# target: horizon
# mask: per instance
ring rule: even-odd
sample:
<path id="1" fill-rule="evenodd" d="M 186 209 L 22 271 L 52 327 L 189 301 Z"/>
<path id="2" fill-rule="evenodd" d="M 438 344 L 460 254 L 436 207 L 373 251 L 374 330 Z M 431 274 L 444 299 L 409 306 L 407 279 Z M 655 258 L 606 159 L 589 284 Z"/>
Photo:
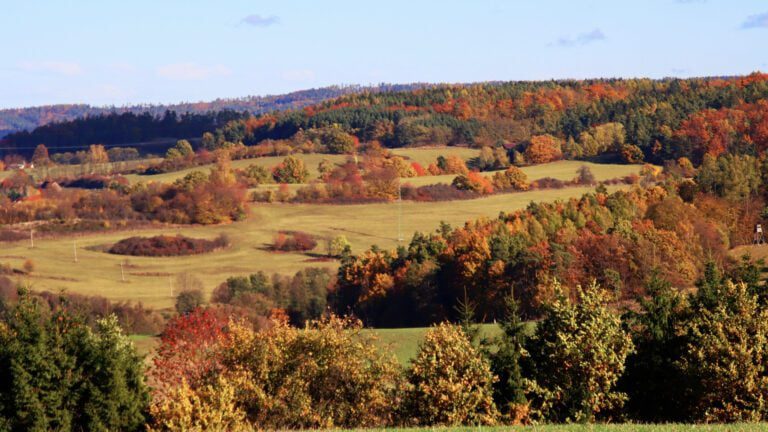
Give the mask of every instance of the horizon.
<path id="1" fill-rule="evenodd" d="M 382 86 L 416 85 L 435 86 L 467 86 L 514 82 L 528 82 L 535 83 L 550 82 L 618 80 L 641 80 L 646 79 L 655 81 L 701 79 L 725 79 L 766 73 L 761 70 L 755 70 L 744 74 L 726 75 L 690 76 L 686 77 L 668 76 L 654 78 L 639 76 L 619 77 L 558 78 L 526 80 L 498 80 L 463 82 L 388 82 L 361 84 L 330 84 L 326 86 L 318 87 L 301 88 L 281 93 L 250 94 L 242 96 L 222 97 L 211 99 L 129 103 L 120 105 L 100 105 L 85 103 L 59 103 L 55 104 L 5 107 L 0 107 L 0 111 L 6 111 L 30 109 L 55 106 L 68 106 L 83 105 L 98 109 L 125 109 L 145 107 L 156 107 L 203 103 L 209 103 L 215 101 L 234 101 L 247 100 L 253 98 L 264 98 L 277 97 L 291 94 L 331 88 L 343 88 L 356 87 L 364 89 Z"/>
<path id="2" fill-rule="evenodd" d="M 126 4 L 103 4 L 95 1 L 22 3 L 13 1 L 0 19 L 0 36 L 9 43 L 0 70 L 0 109 L 17 109 L 37 106 L 86 104 L 96 107 L 121 107 L 174 104 L 275 95 L 338 85 L 376 85 L 380 83 L 466 84 L 499 81 L 542 81 L 572 79 L 648 78 L 653 79 L 744 75 L 767 68 L 768 5 L 756 0 L 659 0 L 629 4 L 598 0 L 575 3 L 562 0 L 547 0 L 544 5 L 487 0 L 476 3 L 461 1 L 407 3 L 401 0 L 360 6 L 354 2 L 339 0 L 320 5 L 309 2 L 264 1 L 257 4 L 244 0 L 210 4 L 175 0 L 157 4 L 142 0 Z"/>

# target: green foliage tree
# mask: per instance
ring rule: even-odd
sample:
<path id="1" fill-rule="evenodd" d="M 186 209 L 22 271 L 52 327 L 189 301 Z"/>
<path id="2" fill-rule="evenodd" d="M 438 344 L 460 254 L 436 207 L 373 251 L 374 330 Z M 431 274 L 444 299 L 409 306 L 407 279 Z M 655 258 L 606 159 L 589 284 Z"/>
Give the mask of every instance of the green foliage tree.
<path id="1" fill-rule="evenodd" d="M 737 155 L 727 154 L 718 158 L 706 154 L 696 176 L 696 181 L 702 191 L 712 193 L 733 201 L 739 201 L 751 196 L 756 192 L 761 184 L 761 173 L 759 163 L 755 157 L 747 155 Z"/>
<path id="2" fill-rule="evenodd" d="M 217 143 L 215 137 L 212 133 L 208 132 L 204 132 L 201 139 L 201 147 L 209 151 L 217 149 Z"/>
<path id="3" fill-rule="evenodd" d="M 492 371 L 498 380 L 494 384 L 494 398 L 495 402 L 509 423 L 521 423 L 527 414 L 527 399 L 525 395 L 525 383 L 523 373 L 522 363 L 527 336 L 524 323 L 520 317 L 518 304 L 511 292 L 505 299 L 505 314 L 499 324 L 503 333 L 495 339 L 496 351 L 491 350 L 485 355 L 489 356 Z"/>
<path id="4" fill-rule="evenodd" d="M 302 160 L 294 156 L 288 156 L 278 165 L 273 169 L 273 178 L 278 183 L 305 183 L 309 177 L 309 172 Z"/>
<path id="5" fill-rule="evenodd" d="M 644 158 L 644 154 L 641 148 L 635 145 L 629 144 L 625 144 L 621 146 L 621 152 L 620 152 L 623 162 L 630 164 L 634 164 L 643 162 Z"/>
<path id="6" fill-rule="evenodd" d="M 201 306 L 204 302 L 204 297 L 202 291 L 199 289 L 185 289 L 177 294 L 174 307 L 178 313 L 183 315 L 188 313 Z"/>
<path id="7" fill-rule="evenodd" d="M 529 185 L 527 175 L 520 169 L 514 166 L 511 166 L 505 170 L 506 171 L 494 173 L 491 180 L 493 187 L 499 190 L 507 190 L 524 191 L 529 189 Z"/>
<path id="8" fill-rule="evenodd" d="M 568 301 L 558 281 L 554 283 L 555 300 L 545 305 L 544 316 L 537 326 L 536 332 L 527 345 L 533 369 L 528 393 L 533 417 L 552 422 L 592 422 L 598 420 L 609 420 L 618 416 L 627 398 L 625 394 L 617 391 L 616 384 L 624 370 L 626 357 L 634 350 L 631 338 L 622 328 L 620 318 L 608 308 L 609 294 L 594 282 L 586 287 L 579 289 L 577 302 Z"/>
<path id="9" fill-rule="evenodd" d="M 93 331 L 76 317 L 64 312 L 47 312 L 36 298 L 23 292 L 18 304 L 4 312 L 0 324 L 0 397 L 0 430 L 140 430 L 144 428 L 149 402 L 149 396 L 143 375 L 143 362 L 130 341 L 122 333 L 114 316 L 99 320 Z"/>
<path id="10" fill-rule="evenodd" d="M 311 322 L 303 329 L 292 327 L 281 321 L 273 321 L 269 328 L 256 332 L 250 328 L 237 324 L 232 326 L 230 343 L 224 347 L 222 361 L 226 371 L 224 376 L 235 385 L 238 404 L 247 415 L 247 419 L 254 427 L 271 429 L 298 428 L 380 427 L 393 424 L 402 387 L 401 372 L 395 358 L 382 352 L 376 345 L 372 336 L 361 332 L 362 324 L 358 321 L 331 316 L 324 320 Z"/>
<path id="11" fill-rule="evenodd" d="M 687 319 L 689 312 L 688 303 L 685 297 L 672 287 L 670 283 L 659 276 L 658 272 L 653 272 L 647 283 L 648 299 L 640 299 L 641 311 L 628 313 L 626 317 L 627 325 L 631 331 L 636 350 L 627 359 L 626 371 L 620 382 L 620 388 L 626 391 L 629 396 L 627 411 L 631 418 L 644 422 L 680 422 L 688 419 L 686 388 L 689 386 L 676 362 L 680 358 L 686 342 L 681 330 Z"/>
<path id="12" fill-rule="evenodd" d="M 727 281 L 720 285 L 714 304 L 705 305 L 701 303 L 695 308 L 692 318 L 685 328 L 687 340 L 679 366 L 693 383 L 688 394 L 691 414 L 694 420 L 710 422 L 760 421 L 765 418 L 765 402 L 768 398 L 768 366 L 765 360 L 768 356 L 768 311 L 758 305 L 757 296 L 751 295 L 746 284 Z"/>
<path id="13" fill-rule="evenodd" d="M 189 157 L 194 155 L 194 151 L 190 143 L 186 140 L 178 140 L 174 146 L 168 149 L 166 153 L 166 159 L 179 159 Z"/>
<path id="14" fill-rule="evenodd" d="M 40 144 L 35 147 L 34 153 L 31 160 L 35 165 L 44 167 L 50 165 L 51 161 L 49 157 L 49 153 L 47 148 L 44 144 Z"/>
<path id="15" fill-rule="evenodd" d="M 330 240 L 329 246 L 328 250 L 329 256 L 336 257 L 340 257 L 347 248 L 351 246 L 350 242 L 347 239 L 344 235 L 339 235 Z"/>
<path id="16" fill-rule="evenodd" d="M 328 152 L 335 154 L 349 154 L 354 153 L 358 145 L 356 137 L 344 131 L 340 125 L 335 124 L 328 127 L 317 129 L 307 131 L 307 136 L 311 139 L 315 140 L 327 148 Z"/>
<path id="17" fill-rule="evenodd" d="M 428 330 L 408 373 L 408 379 L 411 386 L 406 395 L 406 422 L 434 426 L 479 425 L 491 425 L 497 422 L 498 412 L 493 401 L 493 376 L 488 361 L 473 348 L 467 337 L 459 327 L 444 322 Z"/>

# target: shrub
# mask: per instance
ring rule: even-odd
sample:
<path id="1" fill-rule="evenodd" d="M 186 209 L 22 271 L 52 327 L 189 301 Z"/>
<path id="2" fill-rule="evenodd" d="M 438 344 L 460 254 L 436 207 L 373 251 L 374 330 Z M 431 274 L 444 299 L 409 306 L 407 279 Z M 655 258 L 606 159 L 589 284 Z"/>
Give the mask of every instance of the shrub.
<path id="1" fill-rule="evenodd" d="M 493 187 L 488 179 L 482 175 L 476 172 L 470 172 L 467 174 L 461 174 L 455 177 L 451 185 L 460 190 L 467 190 L 484 195 L 493 193 Z"/>
<path id="2" fill-rule="evenodd" d="M 626 163 L 630 164 L 634 164 L 643 162 L 644 158 L 644 154 L 642 150 L 638 146 L 630 144 L 624 144 L 621 148 L 621 154 L 622 160 Z"/>
<path id="3" fill-rule="evenodd" d="M 608 309 L 609 294 L 594 283 L 578 291 L 578 302 L 571 302 L 565 296 L 559 284 L 554 282 L 555 300 L 545 305 L 544 318 L 537 324 L 536 332 L 527 345 L 533 367 L 533 378 L 528 393 L 533 415 L 550 422 L 592 422 L 598 419 L 609 420 L 620 411 L 627 397 L 623 393 L 616 391 L 616 383 L 624 370 L 626 357 L 634 350 L 631 338 L 622 328 L 620 318 Z"/>
<path id="4" fill-rule="evenodd" d="M 565 182 L 561 180 L 549 177 L 545 177 L 534 181 L 532 185 L 534 188 L 545 189 L 561 189 L 565 187 Z"/>
<path id="5" fill-rule="evenodd" d="M 0 229 L 0 242 L 10 242 L 22 240 L 28 238 L 28 234 L 16 231 L 5 229 Z"/>
<path id="6" fill-rule="evenodd" d="M 132 237 L 121 240 L 113 245 L 107 252 L 114 254 L 137 256 L 178 256 L 191 255 L 211 252 L 229 245 L 229 240 L 226 235 L 221 235 L 213 240 L 191 238 L 180 235 L 174 236 L 161 235 L 152 237 Z"/>
<path id="7" fill-rule="evenodd" d="M 487 360 L 472 347 L 467 337 L 459 327 L 445 323 L 429 328 L 417 354 L 407 375 L 410 386 L 406 394 L 405 422 L 426 425 L 454 426 L 459 425 L 491 425 L 497 422 L 498 413 L 492 398 L 494 377 Z"/>
<path id="8" fill-rule="evenodd" d="M 442 174 L 467 174 L 469 171 L 466 165 L 466 162 L 458 156 L 455 155 L 451 155 L 447 157 L 439 156 L 437 159 L 437 166 Z"/>
<path id="9" fill-rule="evenodd" d="M 26 273 L 32 273 L 35 269 L 35 264 L 33 260 L 29 259 L 27 259 L 23 264 L 23 268 Z"/>
<path id="10" fill-rule="evenodd" d="M 317 246 L 317 242 L 311 234 L 299 231 L 281 231 L 274 237 L 272 249 L 278 251 L 288 252 L 297 251 L 308 251 L 313 249 Z"/>

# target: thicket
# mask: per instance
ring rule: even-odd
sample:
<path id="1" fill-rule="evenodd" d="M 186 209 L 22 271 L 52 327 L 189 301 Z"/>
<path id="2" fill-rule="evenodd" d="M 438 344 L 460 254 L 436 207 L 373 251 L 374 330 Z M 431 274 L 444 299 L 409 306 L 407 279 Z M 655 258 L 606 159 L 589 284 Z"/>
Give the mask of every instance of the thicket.
<path id="1" fill-rule="evenodd" d="M 151 237 L 132 237 L 120 240 L 109 248 L 108 252 L 113 254 L 139 256 L 180 256 L 198 254 L 211 252 L 229 246 L 229 240 L 227 236 L 221 235 L 212 240 L 191 238 L 181 235 L 172 236 L 166 235 L 160 235 Z"/>

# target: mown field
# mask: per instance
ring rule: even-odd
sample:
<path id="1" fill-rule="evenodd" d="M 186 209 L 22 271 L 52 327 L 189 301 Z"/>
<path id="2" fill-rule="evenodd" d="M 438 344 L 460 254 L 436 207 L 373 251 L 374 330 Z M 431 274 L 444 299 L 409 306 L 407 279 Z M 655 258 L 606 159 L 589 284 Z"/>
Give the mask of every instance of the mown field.
<path id="1" fill-rule="evenodd" d="M 118 231 L 81 235 L 56 239 L 38 239 L 33 250 L 27 241 L 3 244 L 0 253 L 0 262 L 19 267 L 29 258 L 35 263 L 35 271 L 21 282 L 37 290 L 61 290 L 92 295 L 101 295 L 113 300 L 139 301 L 154 308 L 168 308 L 172 306 L 175 293 L 175 279 L 178 274 L 188 272 L 203 282 L 205 291 L 209 293 L 229 276 L 250 274 L 260 270 L 270 273 L 291 274 L 302 268 L 313 266 L 335 267 L 337 262 L 322 257 L 327 251 L 325 240 L 343 234 L 350 242 L 355 253 L 374 245 L 392 249 L 398 245 L 398 216 L 402 205 L 402 235 L 407 241 L 415 231 L 433 231 L 442 220 L 455 226 L 479 217 L 496 217 L 500 211 L 512 211 L 523 208 L 531 202 L 550 201 L 579 196 L 594 189 L 590 187 L 573 187 L 556 190 L 540 190 L 491 196 L 474 200 L 426 203 L 422 202 L 384 203 L 352 205 L 273 204 L 254 204 L 246 221 L 220 226 L 163 227 L 133 231 Z M 160 234 L 181 234 L 198 238 L 212 238 L 226 233 L 232 241 L 231 247 L 213 253 L 193 256 L 160 258 L 130 257 L 109 254 L 103 251 L 121 239 L 135 235 L 148 236 Z M 523 168 L 530 179 L 549 177 L 565 180 L 573 179 L 579 166 L 588 165 L 599 180 L 625 176 L 639 171 L 639 165 L 603 165 L 572 161 L 559 162 Z M 317 236 L 320 241 L 313 253 L 277 253 L 267 250 L 278 230 L 302 230 Z M 466 159 L 477 156 L 479 150 L 456 147 L 438 148 L 396 149 L 395 153 L 427 165 L 441 155 L 456 155 Z M 130 181 L 149 181 L 170 182 L 194 170 L 204 170 L 211 167 L 197 167 L 188 170 L 151 176 L 129 175 Z M 297 156 L 305 161 L 312 176 L 317 176 L 317 165 L 324 159 L 342 163 L 348 156 L 310 154 Z M 276 166 L 284 157 L 265 157 L 232 162 L 234 167 L 244 167 L 254 163 L 267 167 Z M 409 179 L 409 183 L 420 184 L 449 183 L 454 176 L 429 176 Z M 274 188 L 278 185 L 267 185 L 260 188 Z M 76 247 L 78 261 L 73 260 Z M 289 185 L 295 189 L 301 185 Z"/>
<path id="2" fill-rule="evenodd" d="M 19 268 L 26 259 L 34 260 L 35 272 L 22 283 L 29 283 L 33 290 L 63 290 L 92 295 L 101 295 L 113 300 L 140 301 L 155 308 L 167 308 L 173 304 L 173 281 L 179 273 L 188 272 L 201 280 L 208 294 L 229 276 L 250 274 L 259 270 L 289 274 L 308 266 L 336 267 L 336 261 L 318 261 L 316 257 L 298 253 L 277 253 L 266 250 L 278 230 L 302 230 L 323 238 L 345 235 L 356 253 L 374 244 L 388 248 L 397 247 L 399 203 L 377 203 L 357 205 L 258 204 L 251 205 L 251 214 L 245 221 L 219 226 L 194 226 L 100 233 L 53 239 L 38 239 L 33 250 L 27 241 L 3 244 L 0 260 Z M 472 200 L 426 203 L 406 201 L 402 203 L 402 233 L 406 240 L 416 231 L 428 232 L 436 229 L 441 220 L 456 226 L 479 217 L 496 217 L 500 211 L 511 211 L 523 208 L 533 201 L 550 201 L 579 196 L 594 189 L 590 187 L 574 187 L 556 190 L 542 190 L 498 195 Z M 193 256 L 160 258 L 127 257 L 105 253 L 104 249 L 126 237 L 140 235 L 177 234 L 200 238 L 211 238 L 223 233 L 232 239 L 231 247 L 213 253 Z M 326 252 L 322 241 L 314 252 L 321 254 Z M 126 281 L 121 281 L 121 261 L 124 265 Z M 78 263 L 74 262 L 74 247 L 77 247 Z"/>
<path id="3" fill-rule="evenodd" d="M 738 424 L 674 424 L 652 425 L 630 424 L 590 424 L 515 426 L 483 427 L 435 427 L 415 428 L 359 429 L 354 431 L 367 432 L 417 432 L 424 431 L 447 432 L 564 432 L 753 432 L 768 431 L 768 423 L 740 423 Z"/>
<path id="4" fill-rule="evenodd" d="M 214 166 L 210 164 L 162 174 L 147 175 L 131 174 L 125 177 L 132 183 L 141 181 L 148 182 L 152 181 L 159 182 L 170 183 L 194 171 L 202 171 L 207 172 Z M 319 175 L 317 169 L 318 165 L 322 160 L 326 159 L 334 163 L 342 163 L 347 160 L 348 155 L 308 154 L 297 154 L 296 157 L 303 160 L 310 174 L 310 178 L 315 180 Z M 231 162 L 232 168 L 244 168 L 253 165 L 262 166 L 266 168 L 271 168 L 281 163 L 286 156 L 270 156 L 257 158 L 236 160 Z"/>

